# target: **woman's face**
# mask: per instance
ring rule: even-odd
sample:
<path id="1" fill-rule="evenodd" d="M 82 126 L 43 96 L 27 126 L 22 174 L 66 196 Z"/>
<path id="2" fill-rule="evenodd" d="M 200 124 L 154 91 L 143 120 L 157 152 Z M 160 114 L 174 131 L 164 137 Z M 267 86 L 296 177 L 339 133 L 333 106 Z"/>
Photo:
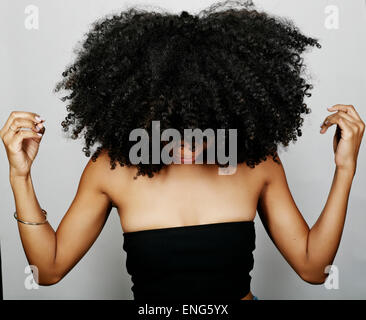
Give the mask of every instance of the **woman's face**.
<path id="1" fill-rule="evenodd" d="M 189 142 L 182 139 L 180 145 L 179 145 L 173 148 L 173 162 L 175 163 L 190 164 L 195 163 L 196 160 L 201 153 L 206 149 L 209 144 L 209 147 L 212 143 L 212 141 L 211 141 L 207 144 L 205 140 L 201 143 L 193 142 L 193 145 Z"/>

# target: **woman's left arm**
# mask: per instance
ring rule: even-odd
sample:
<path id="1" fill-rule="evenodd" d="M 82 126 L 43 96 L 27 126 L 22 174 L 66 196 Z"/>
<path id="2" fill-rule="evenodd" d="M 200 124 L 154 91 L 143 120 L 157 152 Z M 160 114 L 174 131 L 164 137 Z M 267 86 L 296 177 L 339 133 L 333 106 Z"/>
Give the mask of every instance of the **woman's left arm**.
<path id="1" fill-rule="evenodd" d="M 267 179 L 266 184 L 261 193 L 258 204 L 258 213 L 270 237 L 285 258 L 302 279 L 313 284 L 323 283 L 328 275 L 324 273 L 327 266 L 332 264 L 338 249 L 344 225 L 350 191 L 356 168 L 358 153 L 365 127 L 363 122 L 353 106 L 337 105 L 328 109 L 330 111 L 339 111 L 326 118 L 322 126 L 321 133 L 326 132 L 327 128 L 334 124 L 338 124 L 333 142 L 336 167 L 332 185 L 325 205 L 318 219 L 310 230 L 294 201 L 288 186 L 283 166 L 276 163 L 272 160 L 268 160 L 263 163 L 263 167 L 266 172 Z"/>

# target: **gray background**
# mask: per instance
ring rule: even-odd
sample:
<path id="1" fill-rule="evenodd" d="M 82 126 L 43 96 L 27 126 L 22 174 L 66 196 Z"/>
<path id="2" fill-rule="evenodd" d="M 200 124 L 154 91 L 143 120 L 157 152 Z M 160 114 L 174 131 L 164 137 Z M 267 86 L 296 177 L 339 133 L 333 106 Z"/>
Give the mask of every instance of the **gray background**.
<path id="1" fill-rule="evenodd" d="M 88 160 L 81 151 L 82 141 L 66 140 L 62 133 L 60 123 L 66 115 L 65 105 L 52 92 L 54 85 L 60 78 L 65 66 L 72 60 L 74 47 L 95 19 L 135 4 L 157 5 L 177 13 L 185 9 L 194 13 L 215 1 L 141 1 L 93 0 L 74 1 L 68 0 L 48 1 L 1 0 L 0 5 L 1 68 L 0 85 L 0 119 L 2 127 L 12 109 L 37 112 L 46 119 L 47 130 L 32 170 L 32 177 L 37 197 L 42 207 L 48 211 L 51 224 L 55 230 L 70 205 L 76 192 L 81 173 Z M 298 207 L 311 227 L 316 220 L 326 201 L 333 177 L 334 165 L 332 142 L 334 126 L 324 136 L 319 133 L 319 125 L 328 114 L 326 107 L 338 103 L 355 105 L 362 118 L 366 120 L 365 60 L 366 18 L 366 5 L 364 0 L 341 1 L 309 0 L 255 1 L 260 8 L 272 13 L 291 18 L 305 34 L 319 38 L 323 46 L 321 50 L 315 49 L 307 54 L 308 72 L 314 85 L 313 96 L 307 101 L 312 111 L 304 123 L 303 136 L 287 150 L 280 150 L 290 188 Z M 28 291 L 24 286 L 26 261 L 15 220 L 12 216 L 15 207 L 14 200 L 8 178 L 8 166 L 5 149 L 0 147 L 0 219 L 4 290 L 4 299 L 132 299 L 130 276 L 126 273 L 122 233 L 117 213 L 114 209 L 103 231 L 92 248 L 71 272 L 57 285 Z M 252 273 L 252 292 L 262 299 L 365 299 L 366 295 L 365 207 L 366 159 L 365 141 L 360 150 L 357 173 L 352 187 L 345 228 L 339 250 L 334 263 L 339 268 L 339 290 L 328 290 L 322 285 L 310 285 L 300 279 L 282 257 L 267 235 L 258 217 L 255 221 L 257 234 L 254 269 Z M 26 30 L 24 26 L 24 8 L 30 4 L 38 5 L 40 12 L 40 30 Z M 340 27 L 336 30 L 329 30 L 323 25 L 327 15 L 324 10 L 327 5 L 337 5 L 340 13 Z"/>

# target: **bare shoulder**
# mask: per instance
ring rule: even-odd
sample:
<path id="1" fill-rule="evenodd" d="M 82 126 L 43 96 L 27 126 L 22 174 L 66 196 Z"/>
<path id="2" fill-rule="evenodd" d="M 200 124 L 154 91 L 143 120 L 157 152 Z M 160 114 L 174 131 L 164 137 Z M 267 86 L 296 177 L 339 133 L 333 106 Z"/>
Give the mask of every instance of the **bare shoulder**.
<path id="1" fill-rule="evenodd" d="M 108 157 L 108 153 L 104 151 L 99 155 L 94 162 L 92 158 L 90 158 L 85 167 L 82 173 L 80 181 L 81 181 L 81 187 L 85 188 L 86 187 L 104 193 L 105 185 L 104 183 L 107 178 L 108 180 L 108 168 L 109 164 Z"/>
<path id="2" fill-rule="evenodd" d="M 258 164 L 253 167 L 248 166 L 246 163 L 242 163 L 238 164 L 236 174 L 229 181 L 230 185 L 239 185 L 241 191 L 246 189 L 246 194 L 254 196 L 257 201 L 270 184 L 271 185 L 274 186 L 273 180 L 278 182 L 282 180 L 280 177 L 284 175 L 281 161 L 276 153 L 275 157 L 270 155 L 268 156 Z M 277 185 L 274 187 L 279 187 Z"/>
<path id="3" fill-rule="evenodd" d="M 285 174 L 281 159 L 280 158 L 277 152 L 276 151 L 275 156 L 276 157 L 268 156 L 267 155 L 266 159 L 256 166 L 257 170 L 258 170 L 258 174 L 262 176 L 265 182 L 265 185 L 269 185 L 268 184 L 285 177 Z"/>
<path id="4" fill-rule="evenodd" d="M 103 192 L 107 194 L 111 194 L 111 190 L 123 190 L 129 179 L 133 179 L 132 169 L 126 166 L 121 166 L 116 160 L 114 169 L 112 167 L 112 163 L 107 149 L 102 149 L 95 160 L 95 161 L 91 158 L 88 163 L 85 169 L 91 177 L 97 181 L 100 188 Z"/>

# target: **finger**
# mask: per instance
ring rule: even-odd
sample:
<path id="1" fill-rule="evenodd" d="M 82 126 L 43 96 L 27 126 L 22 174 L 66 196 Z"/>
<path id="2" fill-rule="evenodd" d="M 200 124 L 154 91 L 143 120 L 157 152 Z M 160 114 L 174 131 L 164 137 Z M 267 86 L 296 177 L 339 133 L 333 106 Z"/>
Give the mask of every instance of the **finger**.
<path id="1" fill-rule="evenodd" d="M 358 132 L 362 131 L 361 125 L 361 121 L 355 120 L 352 116 L 350 121 L 349 116 L 347 118 L 347 114 L 341 111 L 340 110 L 337 114 L 337 115 L 346 120 L 346 124 L 350 126 L 353 131 L 357 134 Z"/>
<path id="2" fill-rule="evenodd" d="M 356 120 L 348 114 L 342 111 L 337 111 L 339 112 L 330 115 L 326 117 L 322 124 L 321 123 L 321 127 L 325 126 L 327 121 L 330 117 L 339 116 L 344 118 L 353 123 L 360 128 L 361 128 L 361 122 Z"/>
<path id="3" fill-rule="evenodd" d="M 44 135 L 46 128 L 42 123 L 42 128 L 37 132 L 39 133 L 43 135 Z"/>
<path id="4" fill-rule="evenodd" d="M 23 118 L 14 118 L 9 127 L 8 130 L 11 134 L 12 135 L 16 134 L 17 132 L 18 131 L 23 128 L 28 128 L 36 132 L 38 132 L 42 129 L 43 125 L 43 123 L 39 123 L 37 124 L 31 120 Z"/>
<path id="5" fill-rule="evenodd" d="M 336 124 L 337 125 L 341 128 L 341 133 L 343 138 L 347 138 L 353 135 L 354 131 L 354 128 L 352 128 L 352 123 L 346 119 L 336 115 L 336 116 L 331 117 L 328 119 L 328 123 L 322 128 L 320 132 L 323 133 L 325 133 L 329 127 Z"/>
<path id="6" fill-rule="evenodd" d="M 22 143 L 24 139 L 32 138 L 36 138 L 33 140 L 40 142 L 41 139 L 43 135 L 41 133 L 37 133 L 29 130 L 22 130 L 17 133 L 9 144 L 8 146 L 9 150 L 16 152 L 22 147 Z"/>
<path id="7" fill-rule="evenodd" d="M 363 124 L 362 120 L 358 120 L 353 117 L 352 118 L 349 114 L 342 111 L 338 111 L 339 116 L 348 120 L 348 121 L 352 123 L 352 126 L 356 132 L 363 131 L 364 127 L 364 122 Z"/>
<path id="8" fill-rule="evenodd" d="M 9 129 L 2 138 L 5 145 L 9 145 L 16 135 L 20 132 L 25 131 L 29 131 L 37 133 L 38 132 L 42 134 L 44 133 L 44 130 L 45 128 L 43 124 L 37 124 L 37 126 L 35 125 L 29 130 L 25 129 L 23 130 L 20 128 L 16 129 L 15 131 L 12 124 Z"/>
<path id="9" fill-rule="evenodd" d="M 326 132 L 327 129 L 331 126 L 336 123 L 335 120 L 337 114 L 333 114 L 331 115 L 326 117 L 321 126 L 321 130 L 319 131 L 322 133 Z"/>
<path id="10" fill-rule="evenodd" d="M 341 129 L 341 137 L 345 139 L 349 138 L 353 136 L 354 131 L 352 128 L 352 123 L 348 121 L 349 120 L 343 118 L 339 118 L 338 123 Z"/>
<path id="11" fill-rule="evenodd" d="M 354 107 L 353 105 L 346 105 L 339 104 L 326 108 L 330 111 L 333 111 L 340 110 L 349 114 L 353 117 L 358 120 L 362 120 L 361 119 L 358 113 Z"/>
<path id="12" fill-rule="evenodd" d="M 1 131 L 6 132 L 14 119 L 17 118 L 24 118 L 32 121 L 36 123 L 43 122 L 46 120 L 37 114 L 32 112 L 18 111 L 13 111 L 8 118 L 4 126 Z"/>

